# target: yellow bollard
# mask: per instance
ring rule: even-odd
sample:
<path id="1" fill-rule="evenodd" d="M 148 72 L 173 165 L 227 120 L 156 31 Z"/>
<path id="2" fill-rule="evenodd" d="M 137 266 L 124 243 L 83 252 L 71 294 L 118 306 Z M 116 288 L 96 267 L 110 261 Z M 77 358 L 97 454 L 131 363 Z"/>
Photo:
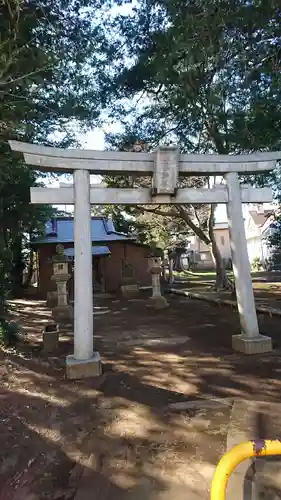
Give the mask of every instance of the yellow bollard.
<path id="1" fill-rule="evenodd" d="M 245 442 L 235 446 L 228 452 L 224 455 L 218 464 L 212 481 L 210 500 L 225 500 L 225 496 L 227 484 L 229 477 L 237 465 L 247 458 L 274 455 L 281 455 L 281 440 L 256 440 Z"/>

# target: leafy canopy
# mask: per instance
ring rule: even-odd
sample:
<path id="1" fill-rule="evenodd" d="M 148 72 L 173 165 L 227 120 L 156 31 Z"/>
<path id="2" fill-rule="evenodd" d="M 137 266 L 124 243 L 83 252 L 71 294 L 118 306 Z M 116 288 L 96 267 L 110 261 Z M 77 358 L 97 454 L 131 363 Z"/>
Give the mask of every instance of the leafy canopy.
<path id="1" fill-rule="evenodd" d="M 280 149 L 280 125 L 281 115 L 280 102 L 281 8 L 276 0 L 202 0 L 198 1 L 166 0 L 139 0 L 129 16 L 118 16 L 113 20 L 111 29 L 118 37 L 114 43 L 116 64 L 108 76 L 112 93 L 112 112 L 123 119 L 126 125 L 125 132 L 139 131 L 141 137 L 149 143 L 164 140 L 177 140 L 183 151 L 200 152 L 238 153 L 264 149 Z M 138 106 L 131 105 L 132 98 L 138 98 Z M 113 101 L 119 97 L 118 107 Z M 130 118 L 124 115 L 131 110 Z"/>
<path id="2" fill-rule="evenodd" d="M 103 104 L 102 95 L 99 91 L 103 66 L 105 62 L 103 54 L 106 43 L 102 26 L 100 20 L 104 14 L 104 9 L 109 8 L 112 2 L 99 0 L 2 0 L 0 8 L 0 153 L 1 158 L 0 181 L 0 281 L 1 314 L 12 275 L 17 278 L 22 268 L 22 244 L 26 234 L 33 235 L 39 231 L 46 218 L 50 216 L 50 208 L 30 205 L 29 200 L 29 188 L 35 185 L 42 174 L 31 170 L 25 166 L 21 156 L 11 153 L 7 143 L 8 139 L 12 139 L 63 146 L 76 145 L 76 132 L 97 125 Z"/>
<path id="3" fill-rule="evenodd" d="M 127 15 L 118 15 L 108 21 L 108 47 L 112 65 L 104 78 L 104 93 L 110 101 L 109 107 L 112 119 L 119 119 L 124 127 L 119 134 L 108 134 L 107 139 L 110 148 L 133 144 L 137 140 L 144 141 L 149 149 L 163 143 L 178 143 L 182 152 L 201 153 L 210 152 L 231 154 L 261 150 L 280 149 L 281 99 L 280 63 L 281 47 L 281 10 L 277 0 L 140 0 L 132 5 L 131 13 Z M 212 227 L 214 219 L 214 207 L 209 207 L 208 214 L 201 214 L 197 207 L 184 206 L 174 210 L 176 217 L 180 216 L 206 243 L 212 242 L 212 249 L 218 263 L 219 256 L 212 240 Z M 265 176 L 250 178 L 251 182 L 264 184 L 269 179 Z M 195 186 L 207 180 L 188 179 Z"/>

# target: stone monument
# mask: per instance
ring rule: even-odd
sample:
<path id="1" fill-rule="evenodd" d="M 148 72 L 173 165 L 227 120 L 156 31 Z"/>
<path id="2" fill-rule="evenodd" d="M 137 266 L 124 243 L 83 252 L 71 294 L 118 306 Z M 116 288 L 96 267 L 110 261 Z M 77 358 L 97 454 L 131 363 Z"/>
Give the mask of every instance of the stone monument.
<path id="1" fill-rule="evenodd" d="M 122 263 L 122 267 L 121 288 L 121 292 L 124 298 L 131 299 L 131 298 L 135 298 L 139 296 L 139 288 L 136 282 L 135 275 L 134 271 L 131 265 L 128 261 L 127 259 L 124 259 Z"/>
<path id="2" fill-rule="evenodd" d="M 158 257 L 149 257 L 149 271 L 152 276 L 152 296 L 150 299 L 150 305 L 156 309 L 164 309 L 170 306 L 166 299 L 161 293 L 161 285 L 160 281 L 161 271 L 161 259 Z"/>
<path id="3" fill-rule="evenodd" d="M 71 307 L 68 302 L 68 296 L 67 283 L 71 275 L 68 272 L 68 262 L 65 258 L 64 253 L 64 247 L 61 245 L 57 245 L 56 249 L 56 253 L 53 257 L 53 276 L 50 278 L 56 283 L 57 291 L 57 304 L 54 308 L 52 312 L 55 319 L 59 322 L 66 322 L 72 320 L 73 316 L 73 312 Z"/>
<path id="4" fill-rule="evenodd" d="M 43 330 L 42 334 L 43 340 L 43 349 L 44 353 L 48 354 L 52 354 L 57 352 L 59 348 L 59 328 L 58 324 L 54 323 L 55 324 L 50 324 L 46 326 Z"/>
<path id="5" fill-rule="evenodd" d="M 47 307 L 52 309 L 57 306 L 57 290 L 51 290 L 53 291 L 48 291 L 47 294 L 46 303 Z"/>

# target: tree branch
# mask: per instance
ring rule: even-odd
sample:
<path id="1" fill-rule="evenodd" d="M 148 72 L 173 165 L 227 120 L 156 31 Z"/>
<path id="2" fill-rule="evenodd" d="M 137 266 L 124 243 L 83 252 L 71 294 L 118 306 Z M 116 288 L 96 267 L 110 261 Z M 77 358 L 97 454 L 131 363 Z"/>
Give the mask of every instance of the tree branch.
<path id="1" fill-rule="evenodd" d="M 208 232 L 210 240 L 211 241 L 213 241 L 214 236 L 213 225 L 214 216 L 216 205 L 214 204 L 211 205 L 209 216 L 208 219 Z"/>
<path id="2" fill-rule="evenodd" d="M 196 225 L 192 220 L 192 219 L 184 207 L 180 205 L 178 208 L 180 217 L 184 220 L 187 224 L 200 239 L 208 245 L 212 242 L 210 240 L 209 238 L 200 227 L 196 226 Z"/>
<path id="3" fill-rule="evenodd" d="M 38 68 L 38 69 L 28 73 L 16 78 L 4 81 L 0 80 L 0 85 L 2 86 L 7 85 L 11 85 L 17 82 L 38 74 L 51 68 L 51 65 L 49 65 L 44 67 Z"/>
<path id="4" fill-rule="evenodd" d="M 175 217 L 178 215 L 177 212 L 173 211 L 173 210 L 165 212 L 159 210 L 158 206 L 154 209 L 145 208 L 144 206 L 140 206 L 138 204 L 136 208 L 142 213 L 146 212 L 153 213 L 156 215 L 159 215 L 165 217 Z"/>
<path id="5" fill-rule="evenodd" d="M 200 227 L 202 229 L 200 220 L 198 214 L 197 209 L 193 206 L 192 206 L 194 213 L 194 215 L 197 221 L 198 225 L 198 227 Z"/>

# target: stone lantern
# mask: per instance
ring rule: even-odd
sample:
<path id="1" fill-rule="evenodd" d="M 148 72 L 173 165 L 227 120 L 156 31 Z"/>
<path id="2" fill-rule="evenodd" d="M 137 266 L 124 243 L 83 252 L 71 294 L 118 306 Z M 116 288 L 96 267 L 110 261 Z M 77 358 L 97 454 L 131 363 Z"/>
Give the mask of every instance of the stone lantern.
<path id="1" fill-rule="evenodd" d="M 121 292 L 124 298 L 130 299 L 137 298 L 139 295 L 139 288 L 136 282 L 134 271 L 132 267 L 126 258 L 122 263 L 121 289 Z"/>
<path id="2" fill-rule="evenodd" d="M 169 304 L 164 296 L 162 296 L 161 291 L 160 277 L 161 273 L 161 259 L 158 257 L 150 257 L 148 262 L 149 266 L 149 271 L 152 276 L 152 297 L 150 298 L 151 304 L 156 309 L 163 309 L 168 308 Z"/>
<path id="3" fill-rule="evenodd" d="M 53 257 L 53 276 L 50 278 L 56 283 L 57 291 L 57 303 L 56 307 L 52 311 L 53 316 L 59 321 L 70 320 L 73 318 L 73 311 L 71 307 L 68 302 L 68 296 L 67 283 L 71 275 L 68 272 L 68 262 L 64 255 L 64 247 L 61 245 L 57 245 L 56 249 L 56 253 Z"/>

